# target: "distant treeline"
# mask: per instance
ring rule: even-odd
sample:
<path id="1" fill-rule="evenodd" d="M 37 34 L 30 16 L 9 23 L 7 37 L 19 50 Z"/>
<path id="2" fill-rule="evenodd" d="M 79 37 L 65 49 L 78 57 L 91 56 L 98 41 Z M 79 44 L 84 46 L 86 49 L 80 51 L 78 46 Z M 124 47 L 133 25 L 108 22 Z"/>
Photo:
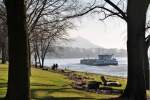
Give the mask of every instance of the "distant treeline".
<path id="1" fill-rule="evenodd" d="M 82 58 L 93 57 L 97 57 L 97 55 L 102 54 L 113 54 L 118 57 L 123 57 L 127 55 L 126 50 L 122 49 L 113 49 L 97 48 L 86 49 L 84 48 L 79 48 L 65 47 L 55 46 L 57 47 L 52 47 L 49 52 L 47 56 L 47 58 Z"/>

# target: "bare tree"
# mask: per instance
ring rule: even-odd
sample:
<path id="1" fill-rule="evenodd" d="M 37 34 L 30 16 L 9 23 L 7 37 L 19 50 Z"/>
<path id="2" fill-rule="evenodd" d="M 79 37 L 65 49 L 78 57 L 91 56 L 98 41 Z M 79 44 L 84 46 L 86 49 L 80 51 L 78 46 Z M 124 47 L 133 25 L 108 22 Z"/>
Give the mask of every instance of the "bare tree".
<path id="1" fill-rule="evenodd" d="M 47 26 L 48 25 L 44 25 L 44 27 L 36 27 L 36 31 L 34 32 L 34 36 L 33 36 L 31 41 L 32 41 L 33 48 L 34 52 L 35 56 L 34 54 L 35 60 L 35 65 L 37 64 L 36 61 L 37 57 L 41 68 L 43 68 L 44 64 L 44 61 L 47 53 L 49 49 L 49 47 L 51 47 L 55 45 L 57 41 L 58 40 L 62 39 L 66 39 L 67 35 L 66 29 L 67 30 L 68 28 L 72 28 L 72 23 L 65 21 L 61 22 L 57 22 Z M 43 34 L 40 34 L 41 33 Z"/>
<path id="2" fill-rule="evenodd" d="M 84 8 L 81 5 L 80 0 L 55 0 L 51 1 L 47 0 L 28 0 L 30 1 L 26 1 L 27 17 L 27 22 L 29 37 L 28 45 L 32 44 L 30 40 L 32 40 L 33 34 L 35 30 L 36 32 L 36 27 L 52 26 L 57 23 L 60 23 L 66 21 L 68 22 L 66 23 L 70 23 L 69 18 L 66 17 L 76 14 L 79 10 L 79 9 Z M 29 54 L 31 51 L 32 50 L 29 50 Z M 43 20 L 44 18 L 44 22 L 42 22 Z M 50 41 L 49 43 L 51 43 Z"/>
<path id="3" fill-rule="evenodd" d="M 31 55 L 30 44 L 32 44 L 30 40 L 32 40 L 33 34 L 35 30 L 35 27 L 42 27 L 48 25 L 53 25 L 53 23 L 57 23 L 66 21 L 66 19 L 68 23 L 69 22 L 69 18 L 68 15 L 70 16 L 75 14 L 80 11 L 78 10 L 85 7 L 80 6 L 83 4 L 79 2 L 81 0 L 26 0 L 25 2 L 26 6 L 26 10 L 27 20 L 26 18 L 27 26 L 28 35 L 29 39 L 28 42 L 29 48 L 29 52 L 28 50 L 29 55 Z M 0 18 L 4 16 L 5 15 L 6 17 L 6 12 L 4 11 L 2 11 L 0 15 Z M 43 19 L 45 20 L 44 23 L 38 23 L 43 21 Z M 31 57 L 29 57 L 29 64 L 31 60 Z M 1 5 L 4 5 L 2 1 L 1 0 Z M 4 10 L 5 10 L 5 5 L 4 8 L 3 6 Z M 91 5 L 87 6 L 90 7 L 90 6 Z"/>
<path id="4" fill-rule="evenodd" d="M 144 52 L 143 50 L 145 59 L 144 62 L 144 67 L 145 71 L 144 69 L 145 72 L 146 86 L 147 89 L 149 89 L 149 64 L 148 53 L 148 49 L 150 45 L 149 40 L 150 42 L 150 37 L 149 39 L 150 35 L 147 36 L 145 35 L 146 36 L 145 39 L 145 48 L 144 46 L 145 50 Z M 124 7 L 126 9 L 126 7 L 123 6 L 127 4 L 122 1 L 124 1 L 128 2 L 125 0 L 121 1 L 123 0 L 118 0 L 120 1 L 116 4 L 115 4 L 109 0 L 104 0 L 109 4 L 115 9 L 119 12 L 117 16 L 121 18 L 127 22 L 127 17 L 126 10 L 124 10 Z M 115 15 L 115 12 L 111 12 L 113 13 L 107 15 L 106 13 L 104 14 L 108 16 L 103 17 L 106 18 L 112 16 L 114 13 Z M 144 29 L 149 29 L 149 25 L 148 22 L 149 24 L 149 20 L 145 27 L 146 28 Z M 123 3 L 122 5 L 122 9 L 120 6 L 119 8 L 119 3 L 123 2 L 121 3 Z M 143 33 L 147 34 L 146 33 L 147 30 Z"/>
<path id="5" fill-rule="evenodd" d="M 144 67 L 143 60 L 145 60 L 144 54 L 145 48 L 145 32 L 146 14 L 149 3 L 149 1 L 143 0 L 130 0 L 129 2 L 128 0 L 128 4 L 127 13 L 128 17 L 127 21 L 128 27 L 128 40 L 127 44 L 128 56 L 128 77 L 127 86 L 124 92 L 123 97 L 124 98 L 128 100 L 146 100 L 146 89 L 145 78 Z"/>

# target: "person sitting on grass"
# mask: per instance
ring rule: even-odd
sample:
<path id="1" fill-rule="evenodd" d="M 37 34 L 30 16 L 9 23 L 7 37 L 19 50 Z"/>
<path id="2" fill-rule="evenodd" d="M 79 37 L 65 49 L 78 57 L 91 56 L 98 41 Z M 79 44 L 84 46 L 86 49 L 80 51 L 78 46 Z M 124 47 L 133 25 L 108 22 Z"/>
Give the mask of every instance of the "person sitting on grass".
<path id="1" fill-rule="evenodd" d="M 50 68 L 53 70 L 57 70 L 58 68 L 58 64 L 52 64 L 54 65 Z"/>
<path id="2" fill-rule="evenodd" d="M 104 76 L 101 76 L 101 79 L 104 84 L 102 85 L 107 86 L 121 86 L 121 85 L 118 81 L 114 81 L 106 80 Z"/>

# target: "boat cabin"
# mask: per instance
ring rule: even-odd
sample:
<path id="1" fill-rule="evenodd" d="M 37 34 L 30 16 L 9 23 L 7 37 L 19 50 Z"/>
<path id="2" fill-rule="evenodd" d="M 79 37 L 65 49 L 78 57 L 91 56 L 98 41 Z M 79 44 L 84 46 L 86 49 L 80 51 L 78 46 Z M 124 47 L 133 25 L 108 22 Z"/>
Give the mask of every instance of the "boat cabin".
<path id="1" fill-rule="evenodd" d="M 98 55 L 98 59 L 103 60 L 109 60 L 113 59 L 113 55 Z"/>

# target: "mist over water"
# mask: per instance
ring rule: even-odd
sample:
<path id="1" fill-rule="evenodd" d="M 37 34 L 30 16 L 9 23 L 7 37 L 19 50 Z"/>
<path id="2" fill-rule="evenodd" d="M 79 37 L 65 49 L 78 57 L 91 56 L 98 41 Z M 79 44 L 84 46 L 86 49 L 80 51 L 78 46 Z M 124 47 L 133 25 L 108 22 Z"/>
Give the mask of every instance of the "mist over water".
<path id="1" fill-rule="evenodd" d="M 83 58 L 71 58 L 65 59 L 67 58 L 62 59 L 64 58 L 58 59 L 46 59 L 44 65 L 45 66 L 50 67 L 54 64 L 56 63 L 58 64 L 60 69 L 65 69 L 65 68 L 73 71 L 77 71 L 86 72 L 93 73 L 102 74 L 116 76 L 127 77 L 127 58 L 125 57 L 117 57 L 118 63 L 120 63 L 116 66 L 108 65 L 110 66 L 96 66 L 86 65 L 80 64 L 80 60 Z"/>

